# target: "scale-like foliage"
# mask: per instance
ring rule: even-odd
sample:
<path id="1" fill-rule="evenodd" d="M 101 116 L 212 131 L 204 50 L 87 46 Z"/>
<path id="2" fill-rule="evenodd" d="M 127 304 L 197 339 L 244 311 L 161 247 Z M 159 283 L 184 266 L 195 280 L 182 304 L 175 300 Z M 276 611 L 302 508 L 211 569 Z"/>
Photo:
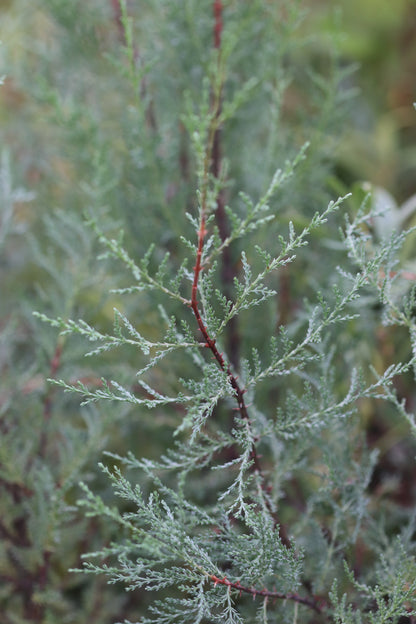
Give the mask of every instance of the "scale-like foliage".
<path id="1" fill-rule="evenodd" d="M 36 55 L 43 76 L 31 86 L 40 110 L 55 119 L 49 131 L 65 137 L 67 150 L 56 167 L 64 177 L 40 189 L 41 199 L 54 197 L 61 208 L 46 216 L 31 243 L 35 280 L 36 320 L 23 314 L 16 322 L 30 331 L 42 362 L 17 352 L 19 367 L 30 371 L 13 394 L 1 388 L 0 483 L 6 511 L 1 520 L 0 570 L 7 622 L 135 622 L 161 624 L 302 622 L 351 624 L 413 621 L 415 608 L 415 492 L 398 492 L 398 474 L 382 475 L 392 434 L 394 443 L 416 429 L 408 393 L 402 390 L 416 370 L 415 290 L 408 286 L 412 278 L 400 266 L 400 253 L 413 230 L 396 232 L 381 240 L 373 236 L 374 212 L 366 199 L 358 208 L 354 194 L 332 199 L 328 194 L 325 130 L 337 120 L 346 93 L 339 82 L 347 73 L 323 75 L 316 66 L 305 69 L 300 4 L 289 0 L 277 2 L 153 2 L 76 3 L 77 12 L 57 0 L 38 0 L 36 16 L 48 24 L 48 33 L 66 64 L 52 63 L 40 45 Z M 4 202 L 0 243 L 8 246 L 16 204 L 36 198 L 22 191 L 13 191 L 6 158 L 0 173 Z M 39 399 L 23 410 L 18 399 L 35 380 Z M 308 92 L 312 95 L 304 117 L 290 107 Z M 400 331 L 401 354 L 391 356 L 392 339 L 387 331 Z M 379 422 L 388 423 L 379 446 L 371 434 Z M 414 462 L 414 444 L 408 444 L 406 460 Z M 73 487 L 83 483 L 78 506 Z M 97 472 L 97 456 L 107 450 Z"/>

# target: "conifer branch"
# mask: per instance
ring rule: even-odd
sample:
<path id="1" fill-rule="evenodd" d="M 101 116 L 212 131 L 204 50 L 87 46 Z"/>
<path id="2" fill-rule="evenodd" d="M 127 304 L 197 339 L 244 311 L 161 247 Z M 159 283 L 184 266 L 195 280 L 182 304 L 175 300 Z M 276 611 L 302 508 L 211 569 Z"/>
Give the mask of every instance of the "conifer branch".
<path id="1" fill-rule="evenodd" d="M 239 411 L 242 417 L 246 422 L 250 421 L 246 405 L 244 399 L 245 390 L 241 388 L 236 378 L 231 369 L 231 364 L 227 364 L 223 354 L 218 349 L 216 345 L 216 340 L 210 336 L 201 315 L 198 298 L 198 287 L 200 274 L 203 269 L 202 264 L 202 258 L 205 238 L 207 234 L 207 190 L 212 153 L 215 136 L 217 129 L 218 114 L 220 107 L 220 96 L 218 88 L 216 96 L 213 102 L 212 120 L 205 154 L 204 165 L 203 185 L 201 195 L 200 216 L 195 264 L 193 268 L 194 273 L 192 286 L 190 306 L 193 312 L 200 331 L 205 342 L 205 346 L 210 349 L 214 357 L 221 369 L 227 373 L 231 385 L 234 391 Z M 257 455 L 256 449 L 253 444 L 252 453 L 252 458 L 254 467 L 257 472 L 261 474 L 260 464 Z"/>
<path id="2" fill-rule="evenodd" d="M 215 339 L 211 337 L 201 315 L 198 298 L 198 290 L 200 274 L 203 269 L 202 260 L 205 240 L 207 233 L 207 224 L 208 208 L 207 201 L 208 195 L 209 173 L 212 168 L 212 161 L 217 164 L 213 165 L 218 168 L 219 148 L 219 131 L 221 100 L 221 87 L 217 86 L 214 90 L 211 106 L 210 125 L 203 164 L 203 169 L 199 225 L 197 236 L 197 248 L 195 262 L 193 269 L 193 277 L 190 306 L 205 343 L 205 347 L 209 348 L 222 371 L 226 372 L 230 384 L 234 392 L 239 414 L 248 427 L 251 423 L 244 397 L 246 390 L 240 385 L 236 376 L 232 371 L 230 362 L 227 363 L 223 353 L 218 350 Z M 253 441 L 250 451 L 250 457 L 253 471 L 261 478 L 261 487 L 265 492 L 265 480 L 255 444 Z M 216 38 L 221 32 L 221 20 L 222 2 L 216 2 L 214 6 L 216 20 Z M 273 513 L 267 496 L 266 503 L 270 513 Z"/>
<path id="3" fill-rule="evenodd" d="M 382 241 L 372 236 L 371 214 L 350 204 L 342 243 L 336 236 L 338 199 L 313 214 L 326 192 L 320 182 L 328 179 L 325 150 L 316 142 L 305 166 L 305 138 L 333 130 L 342 92 L 335 80 L 314 72 L 312 80 L 325 101 L 313 100 L 294 28 L 301 16 L 296 1 L 223 2 L 147 3 L 141 14 L 130 0 L 106 0 L 106 13 L 78 2 L 83 20 L 75 55 L 66 54 L 65 62 L 84 62 L 67 73 L 54 66 L 51 76 L 63 76 L 45 97 L 49 109 L 51 100 L 74 143 L 61 153 L 75 155 L 67 180 L 73 189 L 82 171 L 80 206 L 60 194 L 54 179 L 51 196 L 72 207 L 60 221 L 50 218 L 47 238 L 39 240 L 35 270 L 41 298 L 39 317 L 62 335 L 56 340 L 46 331 L 35 337 L 35 352 L 50 354 L 46 367 L 53 384 L 82 397 L 89 406 L 79 411 L 63 394 L 56 410 L 54 388 L 44 390 L 41 370 L 21 346 L 20 331 L 1 331 L 0 366 L 5 375 L 0 392 L 0 488 L 5 501 L 0 521 L 0 537 L 4 542 L 0 579 L 5 582 L 6 621 L 133 621 L 149 624 L 234 624 L 284 622 L 357 624 L 368 617 L 378 623 L 413 617 L 416 583 L 414 494 L 409 490 L 404 501 L 372 483 L 380 458 L 354 414 L 382 409 L 387 421 L 393 411 L 414 434 L 416 430 L 409 376 L 416 363 L 414 266 L 403 272 L 397 266 L 407 234 L 401 231 Z M 96 92 L 88 69 L 92 48 L 87 32 L 99 38 L 99 47 L 118 74 Z M 380 322 L 407 330 L 414 357 L 401 363 L 402 345 L 386 338 L 375 359 L 369 336 L 380 346 Z M 110 578 L 101 603 L 102 585 L 85 576 L 81 593 L 64 577 L 53 586 L 62 568 L 76 566 L 86 556 L 85 572 Z M 46 2 L 61 38 L 78 17 L 59 2 Z M 107 444 L 105 473 L 119 501 L 110 503 L 106 480 L 94 478 L 93 466 Z M 4 198 L 7 231 L 15 199 L 6 172 L 0 174 L 0 190 Z M 312 102 L 307 115 L 287 115 L 286 94 Z M 115 583 L 123 583 L 140 604 L 143 589 L 151 599 L 137 606 L 116 594 Z M 23 379 L 14 392 L 10 365 L 3 357 L 15 353 Z M 77 516 L 72 485 L 85 480 L 83 514 Z M 105 269 L 96 273 L 94 261 L 97 241 L 104 246 Z M 62 344 L 70 334 L 76 338 L 74 348 L 68 347 L 62 374 Z M 89 61 L 79 58 L 84 39 L 89 41 Z M 396 376 L 403 377 L 404 392 L 396 393 Z M 89 230 L 79 216 L 86 211 L 91 214 Z M 96 57 L 93 75 L 106 68 Z M 107 412 L 93 403 L 112 400 Z M 300 256 L 300 270 L 285 271 Z M 288 181 L 284 202 L 275 197 Z M 398 345 L 396 361 L 385 347 Z M 29 408 L 18 402 L 30 391 Z M 101 48 L 119 42 L 116 53 Z M 18 219 L 20 225 L 31 228 L 31 219 Z M 279 323 L 276 318 L 276 295 L 280 298 Z M 190 240 L 188 218 L 196 237 Z M 113 310 L 113 328 L 106 329 Z"/>

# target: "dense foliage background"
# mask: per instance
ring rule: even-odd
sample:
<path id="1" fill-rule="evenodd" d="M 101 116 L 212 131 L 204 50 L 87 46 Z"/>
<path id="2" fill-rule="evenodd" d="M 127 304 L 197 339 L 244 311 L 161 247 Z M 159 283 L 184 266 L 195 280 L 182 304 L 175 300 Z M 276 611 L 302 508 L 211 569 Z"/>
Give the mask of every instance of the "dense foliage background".
<path id="1" fill-rule="evenodd" d="M 104 450 L 158 457 L 165 447 L 178 414 L 172 409 L 159 410 L 150 418 L 139 418 L 129 406 L 95 404 L 80 408 L 78 398 L 61 392 L 45 381 L 57 377 L 99 386 L 101 375 L 127 379 L 141 363 L 137 353 L 105 354 L 97 367 L 85 360 L 82 340 L 68 340 L 34 318 L 32 310 L 67 318 L 82 318 L 102 329 L 112 322 L 115 303 L 127 314 L 137 315 L 134 298 L 122 304 L 110 288 L 125 286 L 126 275 L 109 261 L 96 259 L 102 250 L 82 216 L 93 211 L 106 232 L 124 229 L 126 244 L 134 257 L 140 257 L 153 239 L 157 244 L 156 263 L 167 249 L 179 264 L 178 237 L 189 232 L 183 209 L 191 207 L 192 164 L 186 131 L 179 121 L 185 88 L 197 100 L 211 43 L 211 2 L 127 2 L 133 20 L 132 43 L 117 1 L 10 0 L 0 2 L 1 72 L 5 76 L 0 91 L 1 146 L 0 201 L 0 611 L 3 624 L 22 622 L 103 623 L 139 618 L 147 599 L 144 591 L 126 593 L 118 586 L 106 586 L 106 580 L 67 572 L 80 564 L 80 555 L 114 539 L 114 529 L 109 523 L 85 516 L 76 506 L 79 480 L 90 482 L 106 499 L 109 485 L 95 468 Z M 353 190 L 347 210 L 356 210 L 369 184 L 374 188 L 373 202 L 390 207 L 389 217 L 374 226 L 379 233 L 415 224 L 416 102 L 416 4 L 409 0 L 344 0 L 339 2 L 312 0 L 298 3 L 280 2 L 282 22 L 267 20 L 267 2 L 227 3 L 230 15 L 239 11 L 240 25 L 233 34 L 240 43 L 232 57 L 229 90 L 255 73 L 260 82 L 223 138 L 223 148 L 229 160 L 230 202 L 241 188 L 251 196 L 258 196 L 270 179 L 276 164 L 292 157 L 306 139 L 311 142 L 309 157 L 281 193 L 281 222 L 302 226 L 324 201 Z M 408 427 L 386 407 L 370 401 L 362 403 L 360 426 L 370 448 L 380 451 L 368 492 L 388 522 L 391 503 L 407 518 L 416 501 L 415 443 L 408 437 Z M 361 322 L 368 325 L 368 340 L 358 342 L 359 329 L 352 323 L 344 347 L 380 369 L 409 356 L 408 337 L 401 331 L 381 326 L 376 302 L 370 302 L 368 315 Z M 293 319 L 307 294 L 313 291 L 333 250 L 327 243 L 333 233 L 329 229 L 317 238 L 297 270 L 280 276 L 279 320 Z M 141 300 L 139 327 L 150 336 L 159 322 L 154 298 Z M 415 407 L 414 381 L 402 377 L 397 390 L 411 412 Z M 257 345 L 264 328 L 248 318 L 238 329 Z M 416 269 L 413 237 L 403 249 L 401 259 L 410 276 Z M 168 367 L 160 372 L 174 387 L 176 375 L 187 376 L 185 364 L 178 371 Z M 236 363 L 241 356 L 239 342 L 230 330 L 228 347 Z M 308 490 L 308 482 L 297 481 L 289 495 Z M 276 232 L 258 235 L 267 244 Z M 404 219 L 399 206 L 407 206 Z M 368 554 L 363 543 L 361 557 Z"/>

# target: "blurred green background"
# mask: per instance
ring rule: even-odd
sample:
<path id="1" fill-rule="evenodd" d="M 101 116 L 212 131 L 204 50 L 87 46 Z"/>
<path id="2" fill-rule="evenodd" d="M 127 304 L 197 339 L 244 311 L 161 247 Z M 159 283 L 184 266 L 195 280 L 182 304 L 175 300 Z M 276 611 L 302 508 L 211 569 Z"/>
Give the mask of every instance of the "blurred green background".
<path id="1" fill-rule="evenodd" d="M 358 180 L 368 180 L 389 190 L 400 203 L 416 192 L 416 131 L 415 112 L 412 105 L 416 98 L 416 2 L 412 0 L 309 0 L 299 3 L 308 10 L 308 32 L 315 30 L 315 45 L 317 58 L 333 41 L 337 45 L 340 62 L 345 65 L 356 64 L 356 71 L 348 79 L 348 87 L 356 88 L 357 92 L 347 125 L 338 129 L 343 138 L 337 154 L 339 175 L 348 183 Z M 26 65 L 48 53 L 52 56 L 57 53 L 54 28 L 45 13 L 40 2 L 25 3 L 20 0 L 1 0 L 0 5 L 1 18 L 0 29 L 3 46 L 1 71 L 7 77 L 0 93 L 0 105 L 2 145 L 8 145 L 18 154 L 22 174 L 29 187 L 34 187 L 42 173 L 40 169 L 39 152 L 48 141 L 48 125 L 33 105 L 32 95 L 27 93 L 19 64 Z M 91 12 L 98 8 L 108 19 L 107 28 L 111 30 L 112 0 L 90 1 Z M 80 58 L 87 52 L 89 32 L 74 18 L 76 33 L 82 43 L 79 49 Z M 70 167 L 63 153 L 56 155 L 54 164 L 60 177 L 70 176 Z M 68 7 L 68 20 L 75 16 L 77 2 L 59 2 Z M 111 36 L 102 19 L 102 37 Z M 71 64 L 75 51 L 71 50 Z"/>
<path id="2" fill-rule="evenodd" d="M 416 192 L 416 132 L 414 103 L 416 99 L 416 4 L 413 0 L 399 0 L 392 2 L 385 0 L 350 0 L 342 2 L 315 2 L 311 11 L 316 12 L 317 27 L 327 31 L 337 33 L 341 57 L 347 62 L 358 63 L 354 83 L 358 89 L 357 97 L 350 111 L 350 123 L 343 137 L 340 156 L 340 166 L 347 180 L 364 179 L 389 190 L 400 203 Z"/>

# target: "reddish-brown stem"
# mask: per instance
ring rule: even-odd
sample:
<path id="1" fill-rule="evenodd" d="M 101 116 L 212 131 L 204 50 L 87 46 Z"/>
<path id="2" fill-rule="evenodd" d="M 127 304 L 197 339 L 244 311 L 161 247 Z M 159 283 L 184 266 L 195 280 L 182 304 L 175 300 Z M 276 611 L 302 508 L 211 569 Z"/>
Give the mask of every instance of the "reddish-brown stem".
<path id="1" fill-rule="evenodd" d="M 223 26 L 222 15 L 223 9 L 223 5 L 221 0 L 214 0 L 213 8 L 214 18 L 214 47 L 218 50 L 221 46 L 221 41 Z"/>
<path id="2" fill-rule="evenodd" d="M 241 387 L 232 369 L 233 360 L 226 361 L 223 354 L 217 348 L 215 339 L 210 336 L 208 330 L 203 321 L 199 307 L 198 296 L 198 287 L 200 274 L 202 270 L 202 258 L 205 238 L 207 233 L 206 225 L 207 215 L 207 189 L 210 170 L 217 179 L 220 173 L 220 136 L 219 119 L 221 107 L 221 89 L 217 89 L 211 103 L 212 109 L 212 124 L 208 140 L 205 158 L 205 169 L 203 178 L 200 208 L 200 219 L 198 233 L 198 240 L 195 264 L 193 268 L 193 280 L 190 305 L 203 338 L 205 346 L 210 349 L 215 359 L 222 370 L 226 372 L 237 402 L 239 414 L 243 420 L 250 424 L 250 419 L 244 397 L 245 389 Z M 252 469 L 261 477 L 261 486 L 266 496 L 266 504 L 270 512 L 275 518 L 276 524 L 280 524 L 268 501 L 268 489 L 265 484 L 261 465 L 257 451 L 255 442 L 253 442 L 250 454 L 252 462 Z M 215 0 L 214 5 L 215 24 L 214 29 L 214 42 L 216 49 L 221 45 L 222 21 L 222 3 Z M 220 228 L 226 226 L 226 217 L 221 192 L 217 199 L 217 220 L 219 215 L 219 228 L 224 240 L 228 235 Z M 283 543 L 289 548 L 291 544 L 284 527 L 280 526 L 279 533 Z M 237 352 L 233 347 L 231 339 L 228 345 L 235 357 Z M 231 264 L 229 258 L 227 265 L 227 271 Z M 227 288 L 227 281 L 224 286 Z"/>
<path id="3" fill-rule="evenodd" d="M 248 422 L 250 421 L 246 405 L 244 399 L 245 390 L 241 388 L 236 378 L 231 370 L 231 365 L 226 363 L 224 356 L 217 348 L 215 339 L 211 338 L 201 316 L 197 298 L 199 276 L 202 269 L 201 263 L 204 240 L 206 233 L 206 219 L 204 205 L 201 209 L 200 227 L 198 234 L 198 243 L 192 289 L 191 306 L 200 331 L 205 342 L 205 346 L 210 349 L 219 366 L 222 370 L 226 371 L 231 385 L 234 391 L 238 406 L 238 410 L 242 418 Z M 254 443 L 251 452 L 251 457 L 253 461 L 254 469 L 261 475 L 261 468 L 256 449 Z"/>
<path id="4" fill-rule="evenodd" d="M 317 600 L 301 596 L 296 593 L 288 593 L 288 594 L 264 588 L 260 590 L 253 587 L 242 586 L 239 581 L 233 582 L 229 581 L 226 577 L 220 578 L 214 575 L 210 575 L 209 578 L 214 582 L 214 586 L 220 584 L 238 591 L 241 593 L 246 593 L 252 595 L 254 600 L 257 597 L 269 598 L 273 600 L 290 600 L 309 607 L 318 613 L 322 613 L 322 608 Z"/>

